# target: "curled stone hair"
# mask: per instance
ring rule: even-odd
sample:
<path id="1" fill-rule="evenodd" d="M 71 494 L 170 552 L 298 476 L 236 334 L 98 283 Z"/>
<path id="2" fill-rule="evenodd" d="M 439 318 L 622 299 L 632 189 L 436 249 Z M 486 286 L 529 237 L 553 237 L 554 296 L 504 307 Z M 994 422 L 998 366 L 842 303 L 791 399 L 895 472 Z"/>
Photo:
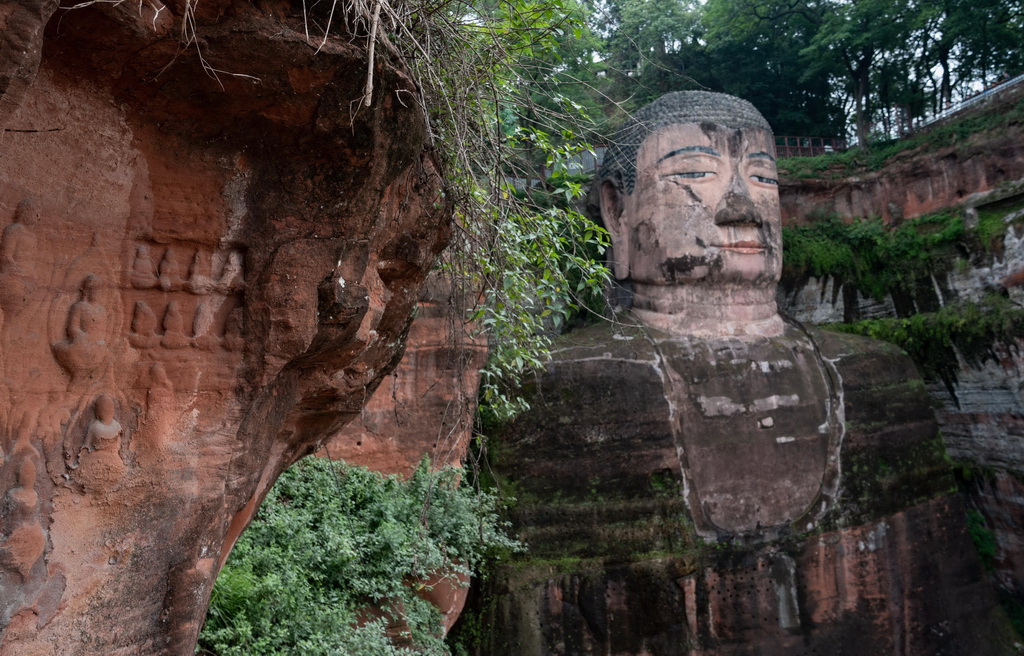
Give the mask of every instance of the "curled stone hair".
<path id="1" fill-rule="evenodd" d="M 727 94 L 703 91 L 670 92 L 640 109 L 632 115 L 616 135 L 606 154 L 597 181 L 598 185 L 605 180 L 619 181 L 624 187 L 627 194 L 633 194 L 636 178 L 636 161 L 639 148 L 649 134 L 669 125 L 692 123 L 709 123 L 736 129 L 743 128 L 756 128 L 771 131 L 769 124 L 753 105 L 747 101 Z"/>

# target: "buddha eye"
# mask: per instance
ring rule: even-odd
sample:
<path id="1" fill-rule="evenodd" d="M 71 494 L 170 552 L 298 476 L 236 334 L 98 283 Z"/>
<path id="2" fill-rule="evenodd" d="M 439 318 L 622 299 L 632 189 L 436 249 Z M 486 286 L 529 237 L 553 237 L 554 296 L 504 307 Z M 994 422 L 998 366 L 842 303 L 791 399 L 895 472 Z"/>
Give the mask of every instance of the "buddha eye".
<path id="1" fill-rule="evenodd" d="M 751 178 L 755 181 L 764 184 L 774 185 L 778 185 L 778 180 L 776 179 L 758 175 L 752 175 Z"/>
<path id="2" fill-rule="evenodd" d="M 665 177 L 672 179 L 695 179 L 709 177 L 715 174 L 714 172 L 708 171 L 696 171 L 692 172 L 682 172 L 669 174 Z"/>

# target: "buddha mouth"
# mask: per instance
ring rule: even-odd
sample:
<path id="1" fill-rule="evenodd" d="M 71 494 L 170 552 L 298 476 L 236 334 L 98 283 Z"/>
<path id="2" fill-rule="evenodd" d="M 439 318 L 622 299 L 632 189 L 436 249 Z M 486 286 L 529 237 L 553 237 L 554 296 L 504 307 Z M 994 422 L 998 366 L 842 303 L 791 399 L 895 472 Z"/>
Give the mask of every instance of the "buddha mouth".
<path id="1" fill-rule="evenodd" d="M 766 246 L 764 244 L 754 241 L 739 241 L 723 244 L 716 246 L 720 249 L 745 254 L 757 254 L 766 250 Z"/>

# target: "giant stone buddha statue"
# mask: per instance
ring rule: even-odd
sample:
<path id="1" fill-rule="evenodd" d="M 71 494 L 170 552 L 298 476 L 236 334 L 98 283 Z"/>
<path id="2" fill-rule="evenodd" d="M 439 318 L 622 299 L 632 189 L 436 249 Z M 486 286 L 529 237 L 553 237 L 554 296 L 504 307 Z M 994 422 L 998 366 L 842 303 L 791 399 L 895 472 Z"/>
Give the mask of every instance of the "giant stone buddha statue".
<path id="1" fill-rule="evenodd" d="M 513 517 L 531 551 L 500 571 L 488 591 L 492 654 L 855 654 L 1002 653 L 1003 635 L 992 597 L 964 528 L 963 512 L 923 386 L 908 358 L 892 345 L 805 327 L 779 316 L 774 296 L 781 270 L 781 222 L 773 135 L 767 122 L 749 102 L 722 94 L 694 91 L 668 94 L 637 112 L 614 139 L 592 192 L 612 241 L 610 260 L 622 309 L 614 321 L 565 334 L 533 387 L 533 408 L 504 430 L 495 468 L 520 500 Z"/>

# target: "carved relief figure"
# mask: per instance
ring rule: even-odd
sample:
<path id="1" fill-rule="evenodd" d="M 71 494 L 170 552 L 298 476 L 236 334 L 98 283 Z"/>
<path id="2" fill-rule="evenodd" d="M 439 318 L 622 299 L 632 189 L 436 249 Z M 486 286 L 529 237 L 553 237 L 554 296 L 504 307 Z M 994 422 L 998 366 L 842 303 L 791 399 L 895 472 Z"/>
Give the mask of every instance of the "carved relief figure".
<path id="1" fill-rule="evenodd" d="M 32 199 L 23 199 L 15 209 L 14 222 L 6 227 L 0 237 L 0 311 L 13 315 L 25 304 L 31 291 L 34 287 L 32 259 L 36 252 L 37 239 L 34 231 L 40 219 L 40 210 Z"/>
<path id="2" fill-rule="evenodd" d="M 144 301 L 136 301 L 129 340 L 130 344 L 136 348 L 143 349 L 152 348 L 159 344 L 160 338 L 156 333 L 158 321 L 156 315 Z"/>
<path id="3" fill-rule="evenodd" d="M 199 249 L 194 256 L 189 272 L 189 277 L 185 287 L 190 293 L 201 295 L 208 294 L 215 290 L 217 285 L 213 279 L 204 273 L 211 270 L 211 264 L 208 257 Z"/>
<path id="4" fill-rule="evenodd" d="M 164 333 L 160 343 L 166 348 L 171 349 L 180 349 L 189 346 L 190 342 L 189 337 L 185 335 L 184 330 L 185 323 L 177 301 L 171 301 L 167 306 L 163 320 L 163 325 Z"/>
<path id="5" fill-rule="evenodd" d="M 196 347 L 205 350 L 211 350 L 215 348 L 219 345 L 220 340 L 214 332 L 213 326 L 215 317 L 212 304 L 207 303 L 200 303 L 197 307 L 193 322 L 193 342 Z"/>
<path id="6" fill-rule="evenodd" d="M 133 287 L 139 289 L 149 289 L 157 287 L 159 283 L 158 277 L 155 273 L 156 269 L 150 253 L 149 246 L 142 244 L 138 246 L 132 270 L 130 274 L 130 282 Z"/>
<path id="7" fill-rule="evenodd" d="M 235 352 L 241 352 L 244 348 L 244 339 L 242 335 L 243 315 L 243 308 L 240 305 L 232 310 L 228 316 L 225 327 L 225 334 L 223 340 L 224 349 Z"/>
<path id="8" fill-rule="evenodd" d="M 121 424 L 115 418 L 116 408 L 114 399 L 105 393 L 96 398 L 94 405 L 95 418 L 88 427 L 78 461 L 78 467 L 81 471 L 79 478 L 89 486 L 104 489 L 116 484 L 123 476 L 125 467 L 120 455 L 120 450 L 123 431 Z"/>
<path id="9" fill-rule="evenodd" d="M 241 253 L 237 251 L 231 251 L 225 264 L 217 284 L 217 290 L 224 294 L 230 294 L 241 290 L 244 286 L 242 259 Z"/>
<path id="10" fill-rule="evenodd" d="M 172 248 L 168 248 L 165 253 L 159 267 L 159 287 L 164 291 L 179 291 L 183 288 L 183 283 L 181 279 L 177 258 Z"/>
<path id="11" fill-rule="evenodd" d="M 52 345 L 52 350 L 58 363 L 75 378 L 93 373 L 104 363 L 109 354 L 105 343 L 105 333 L 107 326 L 107 311 L 99 302 L 99 293 L 103 282 L 96 276 L 91 274 L 84 279 L 81 288 L 81 298 L 70 307 L 66 330 L 66 340 Z"/>
<path id="12" fill-rule="evenodd" d="M 39 208 L 32 199 L 26 198 L 19 203 L 15 211 L 14 222 L 4 229 L 0 241 L 0 273 L 28 272 L 29 268 L 25 265 L 25 260 L 31 257 L 36 246 L 36 239 L 33 228 L 38 224 L 40 213 Z"/>
<path id="13" fill-rule="evenodd" d="M 40 522 L 38 496 L 35 490 L 38 454 L 32 447 L 15 452 L 15 457 L 20 455 L 21 459 L 17 473 L 17 485 L 7 493 L 7 502 L 3 525 L 10 527 L 7 536 L 0 544 L 0 564 L 18 573 L 23 579 L 27 578 L 33 566 L 44 553 L 46 538 Z"/>

